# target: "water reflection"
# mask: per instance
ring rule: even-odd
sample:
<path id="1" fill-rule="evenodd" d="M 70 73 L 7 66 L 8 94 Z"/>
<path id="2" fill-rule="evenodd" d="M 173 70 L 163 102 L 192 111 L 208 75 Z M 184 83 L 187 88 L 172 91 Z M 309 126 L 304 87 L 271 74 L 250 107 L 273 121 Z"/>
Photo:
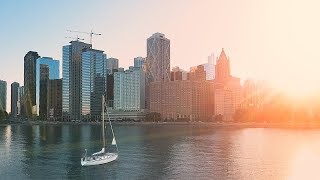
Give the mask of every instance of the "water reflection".
<path id="1" fill-rule="evenodd" d="M 0 126 L 0 179 L 37 179 L 47 177 L 58 179 L 147 179 L 153 177 L 160 179 L 320 179 L 317 172 L 320 160 L 320 130 L 292 130 L 270 129 L 239 129 L 185 126 L 157 126 L 150 125 L 146 126 L 130 125 L 115 126 L 115 130 L 120 152 L 119 160 L 107 165 L 81 168 L 79 159 L 86 147 L 91 153 L 101 149 L 101 141 L 100 126 L 83 125 L 79 126 L 74 125 L 52 126 L 16 126 Z M 110 135 L 107 142 L 111 143 Z"/>

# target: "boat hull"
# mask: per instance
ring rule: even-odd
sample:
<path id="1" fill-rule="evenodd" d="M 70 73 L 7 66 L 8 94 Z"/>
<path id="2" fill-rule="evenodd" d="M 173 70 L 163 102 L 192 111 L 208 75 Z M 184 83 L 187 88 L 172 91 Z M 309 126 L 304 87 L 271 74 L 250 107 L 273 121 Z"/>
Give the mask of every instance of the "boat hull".
<path id="1" fill-rule="evenodd" d="M 81 164 L 82 166 L 86 166 L 99 165 L 108 163 L 114 161 L 118 158 L 118 154 L 116 153 L 106 153 L 102 155 L 89 157 L 81 158 Z"/>

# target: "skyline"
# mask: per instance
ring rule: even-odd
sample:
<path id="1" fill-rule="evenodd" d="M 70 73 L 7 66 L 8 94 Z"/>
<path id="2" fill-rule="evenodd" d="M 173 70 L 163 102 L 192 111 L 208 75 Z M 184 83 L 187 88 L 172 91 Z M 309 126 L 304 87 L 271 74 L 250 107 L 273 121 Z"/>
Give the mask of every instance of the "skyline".
<path id="1" fill-rule="evenodd" d="M 104 50 L 108 57 L 114 57 L 119 59 L 120 66 L 126 68 L 133 63 L 133 58 L 139 56 L 146 57 L 146 39 L 156 32 L 164 33 L 171 42 L 171 67 L 177 66 L 188 71 L 190 67 L 206 62 L 209 55 L 213 52 L 216 58 L 222 47 L 230 57 L 232 73 L 241 78 L 242 82 L 246 79 L 251 78 L 259 80 L 265 80 L 273 87 L 286 90 L 296 95 L 306 95 L 320 90 L 320 80 L 317 76 L 317 65 L 319 65 L 320 56 L 317 52 L 317 44 L 320 40 L 319 30 L 320 26 L 315 24 L 320 14 L 317 10 L 319 2 L 310 0 L 305 2 L 292 2 L 288 0 L 280 2 L 274 0 L 266 2 L 262 1 L 203 1 L 199 3 L 192 1 L 170 1 L 152 2 L 139 0 L 134 2 L 119 1 L 115 2 L 102 1 L 75 3 L 76 1 L 59 1 L 59 3 L 43 2 L 0 2 L 0 19 L 4 25 L 0 34 L 2 41 L 0 45 L 1 62 L 7 66 L 0 66 L 0 79 L 7 81 L 8 85 L 15 81 L 23 85 L 23 56 L 30 50 L 37 51 L 40 56 L 48 56 L 59 60 L 62 65 L 62 46 L 67 44 L 70 40 L 63 37 L 78 35 L 66 32 L 67 29 L 83 31 L 94 31 L 103 35 L 93 38 L 93 48 Z M 88 35 L 78 34 L 80 38 L 85 38 L 85 42 L 89 42 Z M 6 97 L 10 97 L 10 89 L 8 88 Z M 7 110 L 11 107 L 8 99 Z M 29 13 L 24 13 L 27 8 Z"/>

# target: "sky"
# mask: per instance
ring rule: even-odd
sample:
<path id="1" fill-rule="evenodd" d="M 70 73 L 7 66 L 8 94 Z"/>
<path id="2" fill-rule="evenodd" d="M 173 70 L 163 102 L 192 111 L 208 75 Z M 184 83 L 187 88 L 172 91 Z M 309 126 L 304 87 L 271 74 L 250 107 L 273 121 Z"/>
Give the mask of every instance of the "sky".
<path id="1" fill-rule="evenodd" d="M 320 93 L 320 77 L 319 72 L 320 62 L 320 25 L 319 21 L 320 13 L 320 2 L 316 0 L 240 0 L 138 0 L 132 1 L 114 0 L 64 0 L 46 1 L 38 0 L 28 1 L 19 0 L 15 1 L 0 1 L 0 79 L 8 81 L 7 109 L 10 110 L 10 84 L 15 81 L 23 85 L 23 57 L 30 50 L 37 51 L 40 56 L 47 56 L 62 60 L 62 46 L 68 44 L 69 40 L 66 36 L 76 37 L 77 35 L 89 43 L 89 35 L 66 32 L 67 29 L 82 31 L 94 31 L 103 35 L 93 37 L 93 48 L 104 50 L 108 57 L 118 58 L 122 67 L 126 68 L 133 64 L 133 58 L 139 56 L 146 57 L 146 39 L 156 32 L 164 33 L 171 43 L 171 67 L 178 66 L 186 70 L 193 66 L 206 63 L 208 57 L 212 52 L 217 57 L 223 47 L 230 59 L 232 75 L 241 78 L 242 82 L 246 79 L 265 80 L 273 87 L 295 95 L 304 95 L 314 93 Z"/>

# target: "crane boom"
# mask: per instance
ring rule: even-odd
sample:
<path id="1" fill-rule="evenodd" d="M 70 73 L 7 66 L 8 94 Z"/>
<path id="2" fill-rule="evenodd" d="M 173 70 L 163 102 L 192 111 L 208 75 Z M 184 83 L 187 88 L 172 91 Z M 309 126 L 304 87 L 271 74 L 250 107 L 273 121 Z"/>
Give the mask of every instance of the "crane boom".
<path id="1" fill-rule="evenodd" d="M 103 35 L 100 33 L 96 33 L 91 30 L 91 32 L 87 32 L 72 30 L 67 30 L 67 32 L 81 33 L 85 34 L 89 34 L 90 38 L 90 43 L 92 46 L 92 36 L 95 35 Z"/>

